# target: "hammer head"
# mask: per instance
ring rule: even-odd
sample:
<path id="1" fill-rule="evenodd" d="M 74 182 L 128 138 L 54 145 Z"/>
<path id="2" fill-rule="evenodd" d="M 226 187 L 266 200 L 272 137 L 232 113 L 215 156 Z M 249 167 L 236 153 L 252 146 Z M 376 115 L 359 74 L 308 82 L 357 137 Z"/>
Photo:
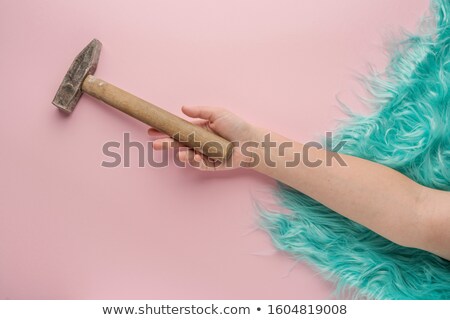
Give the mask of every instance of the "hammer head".
<path id="1" fill-rule="evenodd" d="M 97 67 L 102 45 L 100 41 L 94 38 L 77 56 L 71 65 L 62 82 L 54 98 L 52 103 L 61 110 L 69 113 L 72 112 L 81 96 L 82 92 L 81 87 L 86 76 L 93 74 Z"/>

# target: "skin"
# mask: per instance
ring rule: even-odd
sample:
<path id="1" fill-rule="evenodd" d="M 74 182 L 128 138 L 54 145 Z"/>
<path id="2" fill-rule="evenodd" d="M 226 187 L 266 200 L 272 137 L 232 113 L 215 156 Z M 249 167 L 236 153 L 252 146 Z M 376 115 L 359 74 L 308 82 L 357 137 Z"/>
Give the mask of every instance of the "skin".
<path id="1" fill-rule="evenodd" d="M 224 108 L 196 106 L 182 106 L 182 112 L 192 118 L 199 119 L 195 123 L 231 141 L 245 142 L 250 141 L 261 143 L 268 132 L 271 136 L 271 141 L 276 142 L 277 146 L 284 142 L 292 142 L 292 148 L 285 148 L 282 156 L 279 147 L 264 148 L 260 145 L 252 149 L 251 155 L 235 147 L 232 157 L 232 166 L 213 161 L 190 149 L 180 149 L 177 156 L 180 161 L 184 161 L 201 170 L 211 171 L 235 169 L 244 166 L 280 181 L 304 193 L 340 214 L 361 224 L 390 240 L 403 246 L 418 248 L 429 251 L 450 261 L 450 193 L 425 187 L 392 169 L 374 162 L 351 156 L 338 154 L 347 166 L 342 165 L 335 159 L 327 165 L 326 161 L 333 153 L 324 149 L 316 148 L 308 148 L 308 158 L 310 162 L 321 161 L 321 165 L 310 166 L 305 160 L 292 167 L 287 167 L 285 162 L 294 160 L 295 153 L 303 153 L 305 145 L 291 140 L 269 130 L 252 125 Z M 168 147 L 180 147 L 172 139 L 151 128 L 148 133 L 154 138 L 153 148 L 157 150 Z M 255 166 L 252 162 L 256 157 L 270 159 L 272 166 L 266 161 L 259 161 Z"/>

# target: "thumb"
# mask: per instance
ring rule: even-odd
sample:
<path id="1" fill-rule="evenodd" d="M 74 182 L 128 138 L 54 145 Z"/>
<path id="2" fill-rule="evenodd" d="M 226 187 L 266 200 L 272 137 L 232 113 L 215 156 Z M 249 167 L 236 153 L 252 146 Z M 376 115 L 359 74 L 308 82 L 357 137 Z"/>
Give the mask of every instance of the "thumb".
<path id="1" fill-rule="evenodd" d="M 215 107 L 201 106 L 182 106 L 182 112 L 186 115 L 192 118 L 198 118 L 206 120 L 213 122 L 223 115 L 226 111 L 225 109 Z"/>

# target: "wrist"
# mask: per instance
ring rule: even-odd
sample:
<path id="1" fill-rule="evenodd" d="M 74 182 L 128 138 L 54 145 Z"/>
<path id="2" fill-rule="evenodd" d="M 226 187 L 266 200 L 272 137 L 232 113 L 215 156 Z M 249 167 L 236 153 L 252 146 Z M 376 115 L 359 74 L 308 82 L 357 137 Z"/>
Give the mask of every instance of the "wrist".
<path id="1" fill-rule="evenodd" d="M 239 142 L 238 147 L 239 157 L 242 161 L 241 166 L 247 168 L 262 172 L 264 167 L 266 166 L 266 158 L 270 156 L 264 146 L 264 142 L 267 138 L 267 134 L 271 134 L 271 131 L 265 128 L 252 125 L 248 125 L 248 127 L 242 134 L 238 142 Z"/>
<path id="2" fill-rule="evenodd" d="M 259 143 L 262 141 L 264 134 L 267 130 L 249 123 L 247 123 L 241 131 L 237 140 L 241 143 L 246 142 L 255 142 Z"/>

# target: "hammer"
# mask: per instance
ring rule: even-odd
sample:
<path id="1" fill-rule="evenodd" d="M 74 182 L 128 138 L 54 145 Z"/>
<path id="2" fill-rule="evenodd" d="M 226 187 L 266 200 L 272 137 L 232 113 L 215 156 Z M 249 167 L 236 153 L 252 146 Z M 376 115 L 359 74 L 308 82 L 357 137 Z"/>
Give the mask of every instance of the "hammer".
<path id="1" fill-rule="evenodd" d="M 73 111 L 83 92 L 88 94 L 160 131 L 170 136 L 182 144 L 195 150 L 214 160 L 224 161 L 228 159 L 232 152 L 232 143 L 206 129 L 193 124 L 155 105 L 137 97 L 105 81 L 93 76 L 97 67 L 102 45 L 99 40 L 93 39 L 76 57 L 65 76 L 52 102 L 59 109 L 69 113 Z"/>

